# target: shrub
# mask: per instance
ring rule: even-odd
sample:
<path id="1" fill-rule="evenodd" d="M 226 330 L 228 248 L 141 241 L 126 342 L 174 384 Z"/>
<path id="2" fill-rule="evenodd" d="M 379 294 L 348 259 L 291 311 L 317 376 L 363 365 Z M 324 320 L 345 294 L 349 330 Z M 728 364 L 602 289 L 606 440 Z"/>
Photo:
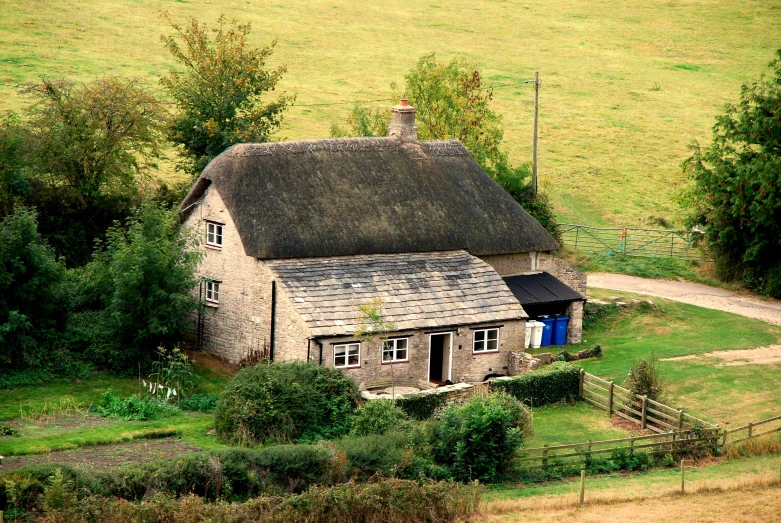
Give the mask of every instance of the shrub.
<path id="1" fill-rule="evenodd" d="M 351 472 L 352 476 L 365 480 L 378 473 L 385 476 L 392 476 L 403 475 L 403 470 L 411 464 L 412 452 L 405 449 L 407 440 L 405 435 L 397 432 L 389 432 L 383 435 L 353 436 L 346 436 L 333 442 L 335 449 L 345 453 Z"/>
<path id="2" fill-rule="evenodd" d="M 105 417 L 122 419 L 126 421 L 144 421 L 173 415 L 179 412 L 177 408 L 149 398 L 140 398 L 136 396 L 130 396 L 124 400 L 110 389 L 103 393 L 100 402 L 93 407 L 96 413 Z"/>
<path id="3" fill-rule="evenodd" d="M 242 445 L 253 445 L 267 441 L 291 442 L 297 440 L 313 441 L 318 439 L 336 437 L 349 432 L 351 416 L 357 406 L 359 398 L 358 388 L 352 379 L 339 370 L 308 363 L 298 362 L 287 363 L 279 362 L 242 369 L 222 395 L 215 414 L 215 426 L 218 438 L 224 442 Z"/>
<path id="4" fill-rule="evenodd" d="M 447 393 L 435 393 L 429 393 L 417 394 L 401 397 L 396 399 L 396 403 L 410 418 L 421 421 L 432 417 L 438 409 L 444 405 L 447 401 L 448 397 Z"/>
<path id="5" fill-rule="evenodd" d="M 382 434 L 393 428 L 397 428 L 402 425 L 408 420 L 407 414 L 390 399 L 379 399 L 370 401 L 358 408 L 353 418 L 351 434 L 359 436 L 364 436 L 374 434 Z"/>
<path id="6" fill-rule="evenodd" d="M 490 382 L 491 391 L 504 391 L 521 401 L 535 407 L 541 406 L 546 404 L 572 400 L 579 394 L 579 374 L 580 368 L 574 365 L 563 362 L 556 362 L 545 367 L 521 375 L 508 380 L 495 380 Z"/>
<path id="7" fill-rule="evenodd" d="M 19 431 L 9 425 L 5 424 L 0 424 L 0 436 L 17 436 L 19 435 Z"/>
<path id="8" fill-rule="evenodd" d="M 313 521 L 351 523 L 378 523 L 390 521 L 402 523 L 465 521 L 476 512 L 484 487 L 475 484 L 461 485 L 450 482 L 418 481 L 395 479 L 380 479 L 366 484 L 349 483 L 333 487 L 314 487 L 303 493 L 292 496 L 259 497 L 242 504 L 217 504 L 205 503 L 203 498 L 190 495 L 177 499 L 161 494 L 140 503 L 135 503 L 98 496 L 87 496 L 68 507 L 48 509 L 46 513 L 46 521 L 82 521 L 92 523 L 113 523 L 119 521 L 209 521 L 219 522 L 238 521 L 251 521 L 259 523 L 285 523 L 291 521 Z"/>
<path id="9" fill-rule="evenodd" d="M 509 394 L 498 392 L 485 397 L 476 396 L 462 406 L 451 405 L 443 410 L 433 444 L 434 457 L 437 462 L 450 467 L 454 478 L 461 481 L 477 479 L 486 482 L 496 481 L 507 469 L 510 460 L 520 446 L 525 433 L 531 430 L 531 416 L 524 406 Z"/>
<path id="10" fill-rule="evenodd" d="M 655 358 L 652 353 L 651 360 L 643 360 L 633 366 L 630 370 L 628 378 L 630 391 L 635 395 L 646 396 L 652 400 L 658 401 L 662 395 L 663 388 Z"/>
<path id="11" fill-rule="evenodd" d="M 199 412 L 211 412 L 215 410 L 219 401 L 219 396 L 208 394 L 193 394 L 188 397 L 181 400 L 179 407 L 184 411 Z"/>

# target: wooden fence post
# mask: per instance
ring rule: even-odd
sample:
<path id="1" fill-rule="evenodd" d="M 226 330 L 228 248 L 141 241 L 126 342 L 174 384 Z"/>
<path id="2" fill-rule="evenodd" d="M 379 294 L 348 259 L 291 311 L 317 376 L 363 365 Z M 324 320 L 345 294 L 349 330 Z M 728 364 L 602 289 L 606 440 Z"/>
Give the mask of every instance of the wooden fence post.
<path id="1" fill-rule="evenodd" d="M 648 400 L 647 396 L 642 396 L 641 422 L 641 428 L 645 430 L 647 423 L 647 410 Z"/>
<path id="2" fill-rule="evenodd" d="M 634 439 L 631 439 L 630 442 L 630 456 L 633 456 L 634 454 Z"/>
<path id="3" fill-rule="evenodd" d="M 613 412 L 614 390 L 614 384 L 612 381 L 609 383 L 608 402 L 608 411 L 609 417 L 612 417 Z"/>
<path id="4" fill-rule="evenodd" d="M 581 473 L 580 492 L 579 500 L 580 504 L 584 503 L 585 481 L 585 467 L 584 465 L 581 469 Z"/>
<path id="5" fill-rule="evenodd" d="M 678 409 L 677 424 L 677 431 L 681 431 L 683 427 L 683 409 Z"/>
<path id="6" fill-rule="evenodd" d="M 592 446 L 592 441 L 590 438 L 588 441 L 588 451 L 586 456 L 587 460 L 590 460 L 591 456 Z"/>
<path id="7" fill-rule="evenodd" d="M 585 370 L 581 368 L 579 372 L 579 396 L 583 398 L 584 392 L 584 378 Z"/>
<path id="8" fill-rule="evenodd" d="M 754 436 L 752 436 L 753 430 L 753 423 L 749 423 L 748 426 L 748 439 L 750 439 Z"/>
<path id="9" fill-rule="evenodd" d="M 548 444 L 546 444 L 544 445 L 545 449 L 543 451 L 542 465 L 543 467 L 547 466 L 547 461 L 548 449 L 547 451 Z"/>

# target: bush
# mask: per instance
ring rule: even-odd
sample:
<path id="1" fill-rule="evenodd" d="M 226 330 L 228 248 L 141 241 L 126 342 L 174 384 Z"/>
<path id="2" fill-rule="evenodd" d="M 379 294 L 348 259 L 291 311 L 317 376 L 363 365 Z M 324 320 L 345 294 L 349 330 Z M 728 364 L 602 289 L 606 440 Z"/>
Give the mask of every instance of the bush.
<path id="1" fill-rule="evenodd" d="M 493 482 L 500 478 L 507 469 L 510 460 L 521 445 L 524 434 L 531 430 L 531 416 L 524 406 L 509 394 L 498 392 L 485 397 L 476 396 L 462 406 L 451 405 L 443 410 L 433 444 L 434 457 L 437 462 L 450 467 L 454 478 L 460 481 L 469 481 L 476 479 L 486 482 Z"/>
<path id="2" fill-rule="evenodd" d="M 351 417 L 359 402 L 359 391 L 353 379 L 339 370 L 308 363 L 296 362 L 289 363 L 279 362 L 242 369 L 222 395 L 215 414 L 215 427 L 219 441 L 241 445 L 255 445 L 267 441 L 290 442 L 297 440 L 314 441 L 319 439 L 336 437 L 349 432 Z"/>
<path id="3" fill-rule="evenodd" d="M 571 401 L 579 395 L 579 376 L 580 368 L 574 365 L 563 362 L 555 362 L 552 364 L 507 380 L 495 380 L 490 382 L 491 391 L 503 391 L 528 404 L 533 407 L 537 407 L 547 404 L 563 401 Z"/>
<path id="4" fill-rule="evenodd" d="M 661 380 L 653 353 L 650 360 L 643 360 L 633 366 L 630 370 L 628 379 L 630 391 L 635 395 L 646 396 L 650 399 L 656 401 L 660 399 L 663 389 Z"/>
<path id="5" fill-rule="evenodd" d="M 179 407 L 184 411 L 197 412 L 211 412 L 215 410 L 219 401 L 219 396 L 208 394 L 193 394 L 188 397 L 181 400 Z"/>
<path id="6" fill-rule="evenodd" d="M 333 442 L 335 449 L 345 454 L 349 465 L 352 476 L 365 480 L 376 474 L 387 476 L 404 475 L 403 470 L 412 464 L 412 452 L 405 449 L 407 440 L 405 435 L 397 432 L 390 432 L 383 435 L 353 436 L 346 436 Z"/>
<path id="7" fill-rule="evenodd" d="M 119 521 L 251 521 L 259 523 L 285 523 L 291 521 L 310 521 L 352 523 L 378 523 L 390 521 L 402 523 L 465 521 L 476 512 L 484 487 L 475 484 L 461 485 L 450 482 L 416 481 L 396 479 L 380 479 L 367 484 L 350 483 L 334 487 L 314 487 L 299 495 L 262 497 L 240 504 L 206 504 L 203 498 L 191 495 L 177 499 L 161 494 L 140 503 L 135 503 L 98 496 L 87 496 L 68 507 L 52 508 L 46 511 L 47 521 L 82 521 L 90 523 L 111 523 Z"/>
<path id="8" fill-rule="evenodd" d="M 407 414 L 390 399 L 378 399 L 370 401 L 358 408 L 353 418 L 351 434 L 359 436 L 363 436 L 375 434 L 382 434 L 391 429 L 401 427 L 408 419 Z"/>
<path id="9" fill-rule="evenodd" d="M 127 421 L 144 421 L 173 415 L 180 412 L 176 407 L 148 398 L 140 398 L 136 396 L 130 396 L 124 400 L 110 389 L 102 395 L 100 402 L 93 407 L 95 412 L 102 416 L 112 418 L 118 418 Z"/>
<path id="10" fill-rule="evenodd" d="M 421 421 L 431 418 L 439 408 L 443 406 L 448 400 L 448 393 L 435 393 L 428 393 L 418 394 L 397 398 L 396 403 L 410 418 Z"/>

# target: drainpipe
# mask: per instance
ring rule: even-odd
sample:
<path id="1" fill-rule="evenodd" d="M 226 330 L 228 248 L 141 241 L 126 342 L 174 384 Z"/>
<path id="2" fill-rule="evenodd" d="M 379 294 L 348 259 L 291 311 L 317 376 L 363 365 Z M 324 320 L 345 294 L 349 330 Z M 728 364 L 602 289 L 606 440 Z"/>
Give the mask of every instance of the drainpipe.
<path id="1" fill-rule="evenodd" d="M 270 331 L 270 339 L 269 360 L 274 362 L 275 335 L 275 323 L 276 301 L 276 282 L 277 281 L 273 280 L 271 286 L 271 308 Z"/>
<path id="2" fill-rule="evenodd" d="M 323 343 L 317 339 L 315 337 L 314 339 L 315 343 L 317 343 L 319 347 L 319 365 L 322 366 L 323 362 Z"/>
<path id="3" fill-rule="evenodd" d="M 310 356 L 311 342 L 312 338 L 308 338 L 307 341 L 307 364 L 310 360 Z"/>

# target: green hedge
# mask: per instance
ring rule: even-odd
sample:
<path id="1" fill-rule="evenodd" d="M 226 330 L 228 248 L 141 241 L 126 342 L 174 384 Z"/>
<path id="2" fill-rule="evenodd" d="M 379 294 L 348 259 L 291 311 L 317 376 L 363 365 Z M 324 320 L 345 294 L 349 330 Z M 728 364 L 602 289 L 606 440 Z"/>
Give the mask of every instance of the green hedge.
<path id="1" fill-rule="evenodd" d="M 573 400 L 579 395 L 579 377 L 580 367 L 564 362 L 556 362 L 552 364 L 507 380 L 495 380 L 490 382 L 491 391 L 504 391 L 533 407 L 537 407 L 547 404 Z"/>
<path id="2" fill-rule="evenodd" d="M 432 417 L 438 408 L 442 407 L 448 401 L 448 393 L 443 392 L 439 393 L 417 394 L 395 399 L 396 405 L 400 407 L 410 418 L 421 421 Z"/>

